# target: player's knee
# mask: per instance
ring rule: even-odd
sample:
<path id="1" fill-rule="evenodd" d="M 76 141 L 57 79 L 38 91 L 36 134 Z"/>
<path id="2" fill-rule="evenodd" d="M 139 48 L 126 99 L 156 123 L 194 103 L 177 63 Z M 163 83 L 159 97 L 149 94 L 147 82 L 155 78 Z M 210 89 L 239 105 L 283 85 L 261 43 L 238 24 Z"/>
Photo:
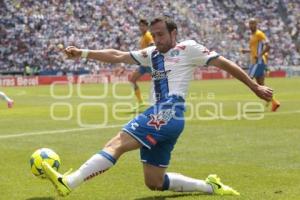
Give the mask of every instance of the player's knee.
<path id="1" fill-rule="evenodd" d="M 146 178 L 145 183 L 145 185 L 151 190 L 155 191 L 157 190 L 161 191 L 163 187 L 162 188 L 163 184 L 163 180 L 147 180 Z"/>
<path id="2" fill-rule="evenodd" d="M 122 155 L 126 151 L 124 146 L 122 142 L 124 135 L 120 133 L 118 135 L 107 143 L 104 148 L 110 150 L 108 151 L 114 152 L 118 155 Z"/>
<path id="3" fill-rule="evenodd" d="M 155 191 L 162 191 L 162 185 L 160 184 L 155 183 L 145 182 L 146 185 L 150 190 Z"/>
<path id="4" fill-rule="evenodd" d="M 129 81 L 130 83 L 134 84 L 135 80 L 132 78 L 130 78 Z"/>
<path id="5" fill-rule="evenodd" d="M 129 82 L 133 83 L 131 84 L 136 84 L 137 80 L 136 76 L 132 76 L 129 78 Z"/>

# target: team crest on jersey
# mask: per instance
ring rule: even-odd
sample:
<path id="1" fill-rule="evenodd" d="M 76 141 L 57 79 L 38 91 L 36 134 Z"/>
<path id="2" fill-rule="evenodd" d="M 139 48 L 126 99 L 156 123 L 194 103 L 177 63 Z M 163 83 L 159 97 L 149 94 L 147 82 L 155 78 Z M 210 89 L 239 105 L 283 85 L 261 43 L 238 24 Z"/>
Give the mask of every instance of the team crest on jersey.
<path id="1" fill-rule="evenodd" d="M 150 119 L 147 124 L 149 126 L 153 126 L 156 130 L 160 130 L 161 127 L 168 124 L 168 123 L 175 115 L 175 111 L 170 109 L 166 109 L 168 110 L 163 110 L 158 113 L 159 114 L 153 115 L 155 114 L 150 114 Z"/>
<path id="2" fill-rule="evenodd" d="M 168 71 L 162 70 L 158 70 L 152 69 L 152 79 L 155 80 L 160 80 L 168 78 L 168 74 L 172 71 L 170 70 L 166 70 Z"/>

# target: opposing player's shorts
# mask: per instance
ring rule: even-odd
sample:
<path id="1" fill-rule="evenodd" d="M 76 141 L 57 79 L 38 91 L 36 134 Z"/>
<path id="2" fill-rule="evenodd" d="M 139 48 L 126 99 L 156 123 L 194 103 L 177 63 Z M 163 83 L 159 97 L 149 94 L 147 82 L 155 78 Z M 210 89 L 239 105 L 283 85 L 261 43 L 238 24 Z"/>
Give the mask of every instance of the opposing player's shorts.
<path id="1" fill-rule="evenodd" d="M 147 73 L 150 73 L 151 75 L 152 70 L 151 72 L 151 67 L 139 66 L 138 71 L 141 75 L 143 75 Z"/>
<path id="2" fill-rule="evenodd" d="M 251 65 L 249 71 L 249 76 L 252 78 L 258 78 L 264 76 L 265 68 L 266 70 L 266 65 L 263 60 L 261 61 L 260 61 L 256 63 Z"/>
<path id="3" fill-rule="evenodd" d="M 143 146 L 140 150 L 141 161 L 155 166 L 162 167 L 167 167 L 169 163 L 171 157 L 171 153 L 176 143 L 177 139 L 183 130 L 184 126 L 184 101 L 185 100 L 180 101 L 169 103 L 162 103 L 156 104 L 152 106 L 129 122 L 128 124 L 123 127 L 123 131 L 127 133 L 133 137 L 143 145 Z"/>

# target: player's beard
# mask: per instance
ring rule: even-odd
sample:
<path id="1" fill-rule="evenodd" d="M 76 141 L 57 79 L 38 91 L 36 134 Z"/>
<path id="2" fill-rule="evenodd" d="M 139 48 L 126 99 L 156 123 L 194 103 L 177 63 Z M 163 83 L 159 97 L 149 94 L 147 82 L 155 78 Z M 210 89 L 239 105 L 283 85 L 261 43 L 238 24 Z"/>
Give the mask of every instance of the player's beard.
<path id="1" fill-rule="evenodd" d="M 164 53 L 168 52 L 172 47 L 172 45 L 171 41 L 169 42 L 168 43 L 164 45 L 165 44 L 157 44 L 156 46 L 159 52 Z"/>

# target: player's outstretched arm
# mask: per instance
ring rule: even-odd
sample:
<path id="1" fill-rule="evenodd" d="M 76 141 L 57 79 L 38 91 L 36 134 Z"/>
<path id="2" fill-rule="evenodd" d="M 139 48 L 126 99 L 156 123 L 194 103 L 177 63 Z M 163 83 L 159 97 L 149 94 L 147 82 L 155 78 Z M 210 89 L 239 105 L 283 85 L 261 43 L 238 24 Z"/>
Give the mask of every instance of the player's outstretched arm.
<path id="1" fill-rule="evenodd" d="M 226 71 L 239 80 L 245 84 L 259 97 L 267 101 L 269 101 L 272 99 L 273 91 L 271 88 L 264 86 L 259 85 L 252 80 L 238 65 L 231 61 L 221 56 L 218 57 L 214 59 L 213 59 L 208 63 L 209 65 L 218 67 Z"/>
<path id="2" fill-rule="evenodd" d="M 126 52 L 118 50 L 113 49 L 95 50 L 77 49 L 79 48 L 72 46 L 68 46 L 64 51 L 68 58 L 70 59 L 85 58 L 97 60 L 102 62 L 111 63 L 120 63 L 133 64 L 137 64 L 133 58 L 131 57 L 130 52 Z"/>

